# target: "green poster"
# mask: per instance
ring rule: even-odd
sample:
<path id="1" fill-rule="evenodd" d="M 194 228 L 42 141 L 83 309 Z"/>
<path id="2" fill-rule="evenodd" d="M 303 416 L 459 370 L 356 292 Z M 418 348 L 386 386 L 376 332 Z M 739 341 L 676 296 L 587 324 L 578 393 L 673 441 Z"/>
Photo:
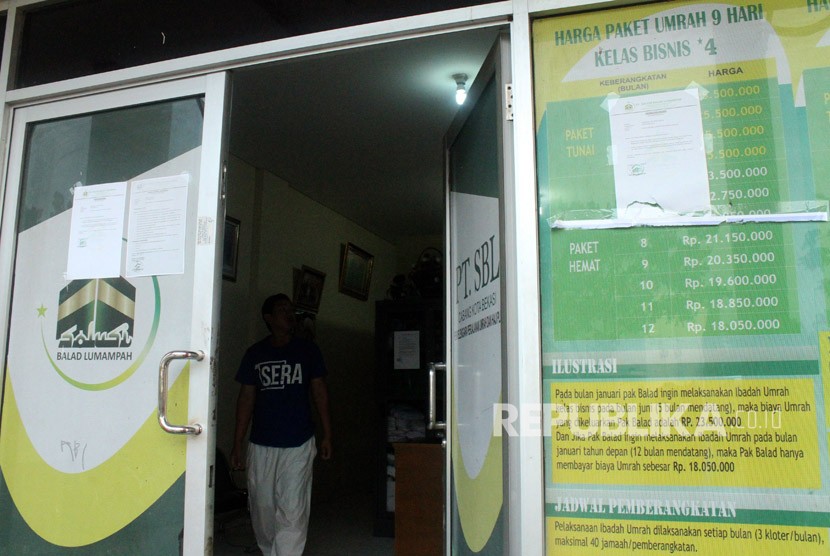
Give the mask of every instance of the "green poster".
<path id="1" fill-rule="evenodd" d="M 830 362 L 828 313 L 830 228 L 827 222 L 830 174 L 830 6 L 823 0 L 781 1 L 758 3 L 670 2 L 536 20 L 533 28 L 541 262 L 547 548 L 550 554 L 627 554 L 633 551 L 732 553 L 749 548 L 761 554 L 826 554 L 830 521 L 830 464 L 826 407 Z"/>

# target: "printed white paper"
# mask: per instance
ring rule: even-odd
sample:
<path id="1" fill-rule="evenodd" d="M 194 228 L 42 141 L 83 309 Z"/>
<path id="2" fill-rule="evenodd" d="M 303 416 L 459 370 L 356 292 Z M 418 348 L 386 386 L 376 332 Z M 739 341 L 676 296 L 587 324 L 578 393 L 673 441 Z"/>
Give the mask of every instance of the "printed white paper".
<path id="1" fill-rule="evenodd" d="M 126 269 L 126 277 L 174 274 L 184 273 L 186 221 L 189 174 L 133 181 L 131 191 Z"/>
<path id="2" fill-rule="evenodd" d="M 126 181 L 74 187 L 66 277 L 68 280 L 118 277 L 120 273 L 124 219 L 126 200 Z"/>
<path id="3" fill-rule="evenodd" d="M 419 331 L 396 331 L 394 334 L 394 369 L 420 369 L 420 352 Z"/>
<path id="4" fill-rule="evenodd" d="M 699 97 L 696 87 L 683 90 L 613 99 L 609 99 L 609 109 L 618 217 L 638 219 L 704 211 L 710 210 L 710 200 L 706 155 Z"/>

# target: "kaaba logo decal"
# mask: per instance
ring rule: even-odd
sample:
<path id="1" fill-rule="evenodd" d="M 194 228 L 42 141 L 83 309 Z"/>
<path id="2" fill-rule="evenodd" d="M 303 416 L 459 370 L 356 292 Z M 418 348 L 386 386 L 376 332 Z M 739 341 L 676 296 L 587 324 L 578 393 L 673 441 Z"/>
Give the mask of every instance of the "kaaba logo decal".
<path id="1" fill-rule="evenodd" d="M 136 303 L 136 287 L 123 278 L 76 280 L 59 290 L 56 323 L 44 328 L 48 307 L 41 305 L 37 310 L 41 323 L 40 334 L 45 356 L 51 366 L 60 377 L 77 388 L 92 391 L 108 390 L 124 382 L 140 368 L 152 347 L 159 328 L 161 312 L 161 295 L 157 277 L 152 276 L 152 296 L 143 297 L 150 291 L 141 290 L 138 296 L 152 304 L 151 312 Z M 136 330 L 136 317 L 139 325 Z M 150 322 L 144 322 L 150 316 Z"/>
<path id="2" fill-rule="evenodd" d="M 123 348 L 131 346 L 134 334 L 135 302 L 136 288 L 123 278 L 76 280 L 60 291 L 56 337 L 59 348 Z"/>

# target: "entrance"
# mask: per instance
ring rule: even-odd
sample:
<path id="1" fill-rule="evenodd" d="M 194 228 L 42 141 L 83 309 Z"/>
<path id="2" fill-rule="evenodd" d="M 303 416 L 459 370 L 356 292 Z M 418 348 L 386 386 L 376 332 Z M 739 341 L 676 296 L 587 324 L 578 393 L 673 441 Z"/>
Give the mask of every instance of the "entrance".
<path id="1" fill-rule="evenodd" d="M 244 348 L 264 334 L 257 315 L 260 301 L 274 291 L 293 293 L 296 276 L 323 276 L 321 295 L 304 307 L 304 332 L 314 335 L 327 357 L 336 439 L 334 461 L 318 464 L 315 492 L 339 504 L 338 515 L 354 516 L 349 496 L 367 495 L 370 513 L 376 504 L 377 425 L 390 416 L 377 414 L 376 375 L 375 356 L 375 301 L 385 298 L 396 275 L 407 275 L 427 251 L 450 261 L 458 245 L 446 244 L 443 137 L 453 120 L 454 73 L 467 73 L 470 87 L 496 37 L 496 30 L 476 30 L 405 41 L 283 65 L 235 71 L 233 110 L 225 110 L 227 76 L 222 74 L 22 109 L 16 112 L 2 235 L 2 265 L 15 269 L 15 282 L 1 284 L 9 300 L 1 337 L 8 339 L 0 454 L 2 472 L 0 546 L 14 546 L 21 553 L 62 553 L 65 547 L 84 547 L 91 553 L 107 553 L 128 541 L 138 552 L 199 554 L 212 544 L 210 507 L 214 446 L 228 454 L 233 424 L 234 370 Z M 137 255 L 135 244 L 118 245 L 117 273 L 107 269 L 109 248 L 90 253 L 117 223 L 80 214 L 86 199 L 73 198 L 72 187 L 98 195 L 91 206 L 109 219 L 120 202 L 125 214 L 144 217 L 146 228 L 129 231 L 130 241 L 144 233 L 159 241 L 174 236 L 179 222 L 185 241 L 161 245 L 171 255 L 154 259 L 152 246 Z M 365 291 L 341 283 L 341 246 L 354 246 L 372 272 Z M 232 121 L 227 176 L 227 211 L 222 205 L 223 115 L 230 113 Z M 163 422 L 169 431 L 196 433 L 187 438 L 160 432 L 156 404 L 169 410 Z M 215 232 L 225 211 L 228 218 L 223 261 Z M 220 278 L 223 301 L 220 330 L 214 301 Z M 164 211 L 152 210 L 152 194 L 161 195 Z M 450 539 L 444 545 L 462 555 L 467 548 Z M 157 122 L 169 135 L 138 129 Z M 55 237 L 62 238 L 53 254 L 44 248 Z M 187 189 L 184 203 L 175 203 L 180 185 Z M 503 488 L 498 471 L 487 484 Z M 85 236 L 73 228 L 75 221 L 86 223 Z M 180 215 L 164 212 L 172 206 L 186 207 Z M 501 242 L 495 238 L 490 251 L 493 260 Z M 448 337 L 458 324 L 446 321 Z M 165 229 L 153 215 L 174 226 Z M 263 125 L 245 128 L 246 119 Z M 157 396 L 169 384 L 169 397 Z"/>
<path id="2" fill-rule="evenodd" d="M 475 85 L 499 32 L 491 28 L 403 41 L 296 61 L 235 71 L 231 119 L 227 214 L 240 222 L 238 273 L 223 283 L 223 297 L 218 446 L 228 453 L 233 435 L 233 411 L 238 387 L 232 376 L 246 347 L 266 333 L 257 314 L 263 297 L 281 291 L 293 295 L 296 278 L 323 275 L 323 287 L 314 307 L 301 306 L 302 316 L 326 357 L 335 441 L 333 460 L 317 462 L 308 551 L 314 554 L 343 554 L 343 548 L 324 545 L 325 541 L 362 543 L 354 553 L 369 554 L 372 546 L 391 554 L 394 542 L 370 535 L 391 535 L 400 501 L 394 480 L 399 469 L 394 443 L 405 440 L 405 432 L 388 430 L 410 416 L 426 414 L 428 363 L 441 359 L 431 359 L 436 333 L 442 346 L 449 344 L 442 334 L 455 325 L 427 315 L 433 302 L 441 308 L 446 291 L 426 292 L 411 280 L 413 265 L 437 252 L 446 267 L 445 174 L 442 141 L 458 113 L 453 74 L 466 73 L 471 105 L 480 94 L 489 108 L 467 127 L 462 117 L 448 138 L 458 149 L 456 172 L 475 167 L 477 171 L 460 176 L 453 194 L 466 194 L 466 200 L 481 200 L 474 182 L 483 177 L 491 188 L 486 193 L 496 208 L 484 229 L 499 228 L 499 175 L 496 121 L 477 128 L 489 115 L 495 118 L 500 101 L 493 66 L 482 83 Z M 471 463 L 464 476 L 464 511 L 489 496 L 487 523 L 468 535 L 494 554 L 502 554 L 503 528 L 497 538 L 490 540 L 502 516 L 501 444 L 486 459 Z M 373 265 L 367 300 L 340 290 L 342 248 L 348 243 L 371 255 Z M 417 363 L 392 361 L 396 332 L 419 332 Z M 375 302 L 403 296 L 397 309 L 384 305 L 382 324 Z M 409 430 L 410 440 L 428 437 L 420 416 L 420 430 Z M 438 541 L 448 547 L 472 542 L 463 538 Z M 476 521 L 467 513 L 454 523 L 469 527 Z M 476 133 L 492 134 L 492 144 L 474 141 Z M 500 355 L 496 366 L 496 397 L 501 388 Z M 393 281 L 400 274 L 405 280 L 397 294 Z M 470 230 L 462 242 L 476 240 L 478 231 Z M 452 226 L 475 222 L 477 218 L 462 218 Z M 490 493 L 478 489 L 485 476 Z M 488 329 L 501 344 L 498 327 Z M 481 398 L 475 402 L 492 405 L 496 400 Z M 492 258 L 501 247 L 495 237 Z M 225 535 L 237 544 L 233 528 Z M 475 159 L 484 155 L 494 167 Z M 218 547 L 224 533 L 217 531 Z"/>

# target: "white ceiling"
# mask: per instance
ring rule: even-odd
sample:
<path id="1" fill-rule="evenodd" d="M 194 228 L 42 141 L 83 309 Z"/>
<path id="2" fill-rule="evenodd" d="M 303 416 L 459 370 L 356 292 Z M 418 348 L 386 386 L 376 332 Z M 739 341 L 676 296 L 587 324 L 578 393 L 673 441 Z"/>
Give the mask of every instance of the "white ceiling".
<path id="1" fill-rule="evenodd" d="M 402 236 L 441 234 L 443 229 L 443 136 L 456 114 L 454 73 L 468 73 L 471 83 L 499 32 L 491 28 L 407 40 L 241 70 L 235 73 L 231 120 L 230 150 L 233 154 L 286 180 L 301 192 L 391 242 Z"/>

